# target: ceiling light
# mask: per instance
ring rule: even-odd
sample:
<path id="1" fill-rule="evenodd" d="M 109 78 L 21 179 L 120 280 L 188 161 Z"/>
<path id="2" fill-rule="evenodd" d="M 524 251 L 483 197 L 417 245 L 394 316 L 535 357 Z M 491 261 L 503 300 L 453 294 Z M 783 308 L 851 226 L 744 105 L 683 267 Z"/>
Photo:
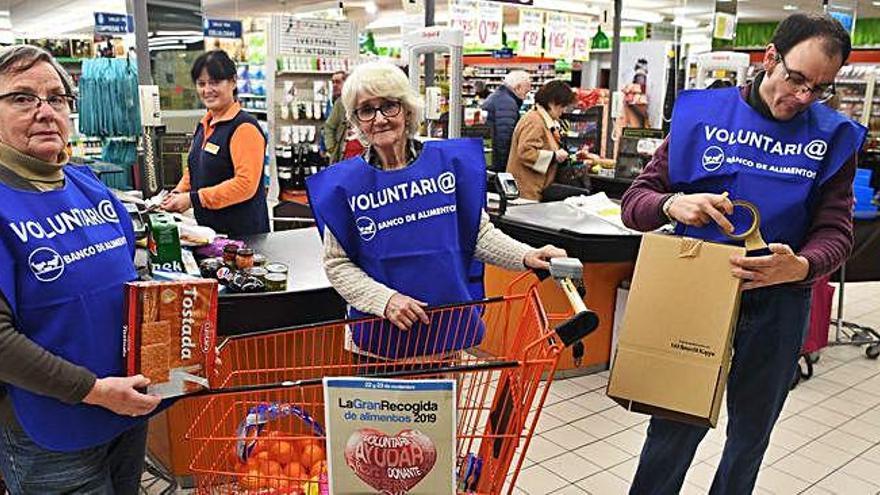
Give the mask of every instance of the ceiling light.
<path id="1" fill-rule="evenodd" d="M 557 11 L 561 12 L 581 14 L 586 14 L 598 17 L 602 12 L 601 8 L 589 6 L 585 3 L 571 0 L 534 0 L 532 8 Z"/>
<path id="2" fill-rule="evenodd" d="M 783 7 L 784 10 L 788 11 L 792 11 L 800 9 L 795 5 L 791 4 L 785 4 Z"/>
<path id="3" fill-rule="evenodd" d="M 873 6 L 880 7 L 880 1 L 873 1 L 872 4 Z"/>
<path id="4" fill-rule="evenodd" d="M 378 8 L 377 4 L 373 1 L 370 1 L 366 3 L 365 8 L 366 13 L 370 15 L 374 15 L 378 12 Z"/>
<path id="5" fill-rule="evenodd" d="M 644 10 L 626 8 L 622 9 L 621 19 L 624 20 L 637 21 L 645 23 L 658 23 L 664 21 L 664 16 L 658 13 Z"/>

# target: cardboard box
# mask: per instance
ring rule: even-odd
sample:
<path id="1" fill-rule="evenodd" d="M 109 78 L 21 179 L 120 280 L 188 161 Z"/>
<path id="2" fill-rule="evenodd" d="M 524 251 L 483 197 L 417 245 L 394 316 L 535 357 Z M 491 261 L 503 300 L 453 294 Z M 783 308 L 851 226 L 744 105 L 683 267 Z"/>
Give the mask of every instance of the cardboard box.
<path id="1" fill-rule="evenodd" d="M 667 235 L 646 234 L 643 238 L 628 299 L 619 342 L 607 390 L 609 397 L 630 410 L 712 427 L 716 426 L 730 366 L 733 338 L 739 311 L 741 281 L 731 274 L 730 256 L 736 254 L 745 255 L 744 248 Z"/>
<path id="2" fill-rule="evenodd" d="M 173 397 L 188 394 L 208 387 L 215 367 L 217 318 L 217 280 L 194 279 L 174 282 L 132 282 L 125 285 L 125 324 L 123 330 L 123 354 L 129 376 L 141 374 L 152 380 L 146 392 L 164 397 Z"/>

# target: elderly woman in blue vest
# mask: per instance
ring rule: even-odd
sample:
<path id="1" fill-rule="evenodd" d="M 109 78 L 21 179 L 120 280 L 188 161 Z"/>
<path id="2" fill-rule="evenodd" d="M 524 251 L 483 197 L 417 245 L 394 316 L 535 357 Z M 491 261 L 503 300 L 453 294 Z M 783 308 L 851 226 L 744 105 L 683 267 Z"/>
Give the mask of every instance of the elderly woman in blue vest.
<path id="1" fill-rule="evenodd" d="M 369 144 L 363 156 L 344 161 L 306 180 L 310 199 L 324 242 L 324 266 L 330 282 L 350 305 L 350 316 L 380 315 L 388 319 L 381 324 L 352 325 L 348 344 L 356 353 L 383 358 L 397 358 L 441 353 L 471 347 L 481 342 L 484 330 L 478 310 L 463 310 L 430 320 L 425 306 L 467 302 L 482 298 L 482 261 L 514 270 L 548 267 L 548 258 L 566 255 L 564 251 L 549 245 L 537 250 L 514 240 L 494 228 L 484 210 L 486 198 L 486 168 L 480 139 L 460 139 L 420 143 L 414 139 L 423 113 L 418 98 L 401 69 L 386 63 L 367 63 L 356 68 L 344 84 L 342 99 L 350 121 Z"/>
<path id="2" fill-rule="evenodd" d="M 186 170 L 180 182 L 162 204 L 165 210 L 181 212 L 193 208 L 197 222 L 225 234 L 236 237 L 269 232 L 268 212 L 264 184 L 264 162 L 266 139 L 256 119 L 243 110 L 237 100 L 236 65 L 223 50 L 215 50 L 203 54 L 196 59 L 191 70 L 191 77 L 208 112 L 196 128 Z"/>
<path id="3" fill-rule="evenodd" d="M 123 284 L 137 277 L 132 259 L 135 247 L 131 222 L 124 208 L 87 167 L 68 165 L 67 145 L 73 89 L 69 77 L 47 51 L 22 44 L 0 51 L 0 210 L 0 469 L 11 494 L 49 493 L 134 494 L 138 491 L 145 449 L 146 422 L 143 416 L 154 410 L 160 399 L 137 392 L 149 382 L 142 376 L 123 378 L 122 344 Z"/>

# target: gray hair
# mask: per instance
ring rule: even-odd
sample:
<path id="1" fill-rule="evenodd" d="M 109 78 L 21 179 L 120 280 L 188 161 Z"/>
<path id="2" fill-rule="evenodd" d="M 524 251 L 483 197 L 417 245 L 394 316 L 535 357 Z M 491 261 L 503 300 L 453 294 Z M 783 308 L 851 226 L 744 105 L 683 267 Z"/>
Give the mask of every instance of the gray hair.
<path id="1" fill-rule="evenodd" d="M 347 118 L 353 127 L 359 131 L 358 122 L 354 115 L 359 95 L 368 95 L 372 97 L 389 98 L 399 100 L 406 114 L 406 130 L 409 137 L 415 136 L 418 132 L 423 116 L 423 106 L 420 96 L 412 88 L 407 77 L 399 67 L 386 62 L 369 62 L 357 66 L 348 77 L 342 89 L 341 99 L 345 109 Z"/>
<path id="2" fill-rule="evenodd" d="M 4 76 L 18 74 L 31 68 L 40 62 L 45 62 L 51 65 L 60 78 L 66 93 L 71 95 L 75 95 L 75 89 L 71 78 L 67 72 L 56 60 L 50 53 L 43 49 L 35 46 L 21 44 L 23 45 L 14 45 L 0 49 L 0 76 Z"/>
<path id="3" fill-rule="evenodd" d="M 505 77 L 503 81 L 504 85 L 513 88 L 521 84 L 530 82 L 531 77 L 529 73 L 523 70 L 515 70 L 508 73 Z"/>

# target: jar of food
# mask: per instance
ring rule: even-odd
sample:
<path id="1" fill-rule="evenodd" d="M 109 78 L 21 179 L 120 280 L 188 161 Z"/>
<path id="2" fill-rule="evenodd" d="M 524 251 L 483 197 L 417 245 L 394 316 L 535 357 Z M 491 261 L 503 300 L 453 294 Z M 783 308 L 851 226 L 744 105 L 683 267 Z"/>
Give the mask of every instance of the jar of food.
<path id="1" fill-rule="evenodd" d="M 288 272 L 288 267 L 286 264 L 278 262 L 273 262 L 272 263 L 268 263 L 265 267 L 269 273 L 278 273 L 283 274 L 286 276 Z"/>
<path id="2" fill-rule="evenodd" d="M 257 253 L 254 256 L 254 264 L 253 262 L 254 267 L 263 267 L 267 264 L 267 259 L 264 255 Z"/>
<path id="3" fill-rule="evenodd" d="M 265 277 L 269 273 L 264 267 L 254 266 L 244 271 L 248 274 L 265 282 Z"/>
<path id="4" fill-rule="evenodd" d="M 251 248 L 239 248 L 236 255 L 235 262 L 236 266 L 241 270 L 245 270 L 254 266 L 254 250 Z"/>
<path id="5" fill-rule="evenodd" d="M 228 264 L 226 265 L 234 266 L 236 262 L 236 258 L 239 246 L 235 244 L 228 244 L 224 246 L 223 253 L 223 263 Z"/>
<path id="6" fill-rule="evenodd" d="M 287 291 L 287 278 L 286 274 L 277 273 L 273 273 L 269 272 L 265 277 L 265 282 L 266 290 L 271 292 L 278 291 Z"/>

